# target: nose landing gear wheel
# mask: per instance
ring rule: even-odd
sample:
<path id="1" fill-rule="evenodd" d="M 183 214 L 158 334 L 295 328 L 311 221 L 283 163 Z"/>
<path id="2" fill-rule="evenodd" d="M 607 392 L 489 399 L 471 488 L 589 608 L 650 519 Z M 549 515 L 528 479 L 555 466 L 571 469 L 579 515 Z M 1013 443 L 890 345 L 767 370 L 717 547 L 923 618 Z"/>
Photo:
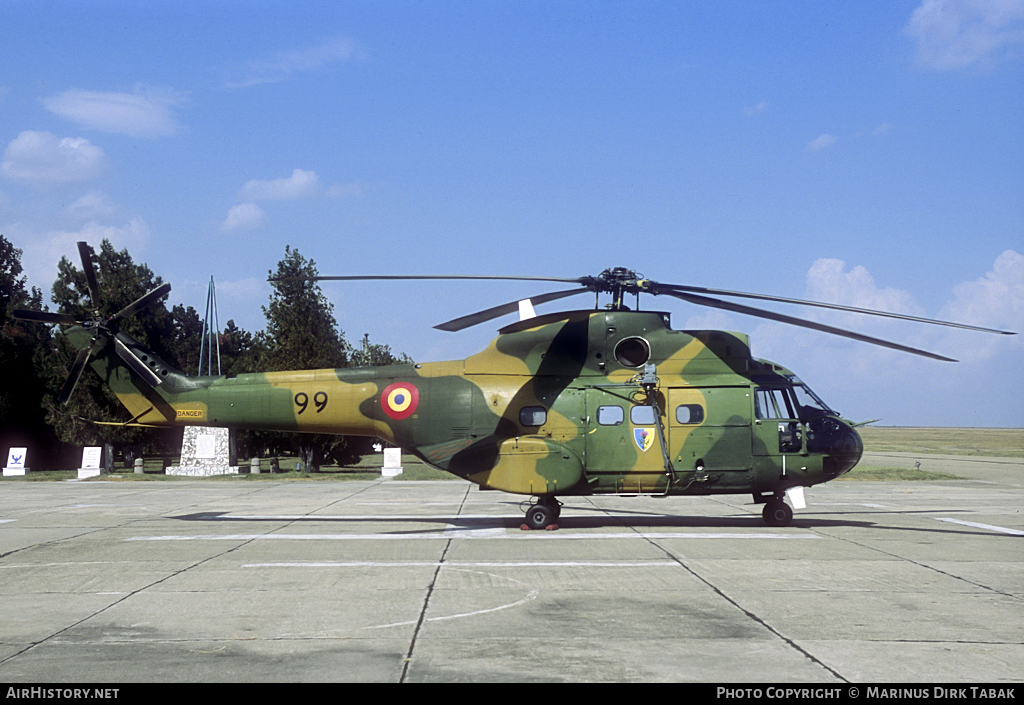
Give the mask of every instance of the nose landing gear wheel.
<path id="1" fill-rule="evenodd" d="M 556 522 L 560 514 L 560 504 L 552 498 L 544 497 L 539 499 L 537 503 L 530 506 L 526 512 L 525 527 L 533 530 L 557 528 Z"/>
<path id="2" fill-rule="evenodd" d="M 770 526 L 787 526 L 791 523 L 793 516 L 793 511 L 785 502 L 780 499 L 774 499 L 766 503 L 762 512 L 763 520 Z"/>

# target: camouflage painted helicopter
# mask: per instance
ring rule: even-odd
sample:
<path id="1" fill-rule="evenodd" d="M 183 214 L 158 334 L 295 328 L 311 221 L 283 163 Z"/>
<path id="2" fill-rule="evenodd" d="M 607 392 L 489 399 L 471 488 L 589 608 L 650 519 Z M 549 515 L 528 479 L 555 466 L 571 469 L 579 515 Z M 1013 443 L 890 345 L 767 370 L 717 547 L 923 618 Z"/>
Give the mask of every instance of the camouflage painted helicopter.
<path id="1" fill-rule="evenodd" d="M 118 322 L 166 296 L 171 285 L 161 285 L 110 317 L 95 316 L 82 322 L 62 313 L 16 311 L 16 318 L 65 326 L 64 334 L 80 350 L 58 399 L 66 404 L 86 365 L 99 374 L 132 416 L 126 424 L 147 426 L 196 425 L 370 436 L 398 445 L 424 462 L 490 489 L 532 497 L 525 524 L 534 529 L 555 527 L 564 495 L 667 495 L 751 494 L 769 525 L 788 526 L 794 513 L 784 498 L 802 507 L 802 488 L 835 479 L 855 466 L 864 449 L 855 424 L 833 411 L 794 374 L 780 364 L 752 357 L 746 334 L 711 330 L 672 331 L 667 312 L 629 310 L 624 298 L 652 294 L 796 325 L 938 360 L 950 358 L 803 319 L 710 297 L 714 295 L 807 305 L 990 332 L 1010 334 L 974 326 L 825 303 L 650 281 L 627 269 L 614 268 L 593 277 L 365 276 L 315 277 L 319 280 L 413 279 L 498 279 L 569 283 L 572 287 L 487 309 L 435 326 L 452 332 L 520 311 L 520 320 L 504 327 L 486 349 L 463 360 L 372 368 L 306 370 L 220 376 L 185 376 L 118 328 Z M 532 306 L 587 292 L 612 296 L 607 307 L 537 316 Z M 99 288 L 89 245 L 78 244 L 94 307 L 99 308 Z"/>

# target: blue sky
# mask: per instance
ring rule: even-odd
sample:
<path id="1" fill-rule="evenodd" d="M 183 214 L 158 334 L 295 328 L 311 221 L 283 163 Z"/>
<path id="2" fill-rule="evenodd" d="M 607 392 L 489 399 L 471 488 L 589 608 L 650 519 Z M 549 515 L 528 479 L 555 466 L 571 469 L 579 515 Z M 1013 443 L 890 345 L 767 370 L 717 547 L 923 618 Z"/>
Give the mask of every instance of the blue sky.
<path id="1" fill-rule="evenodd" d="M 216 280 L 220 320 L 259 330 L 270 289 L 264 280 L 289 245 L 315 261 L 321 274 L 498 274 L 577 277 L 624 265 L 658 281 L 831 301 L 1024 332 L 1024 0 L 612 2 L 557 1 L 391 2 L 161 2 L 3 0 L 0 41 L 0 232 L 21 249 L 30 284 L 49 291 L 60 255 L 75 256 L 74 241 L 108 238 L 174 285 L 170 300 L 204 310 L 208 278 Z M 1024 426 L 1024 336 L 998 336 L 781 306 L 774 308 L 961 359 L 942 363 L 753 318 L 652 298 L 645 306 L 671 311 L 675 328 L 721 328 L 749 333 L 755 354 L 788 365 L 844 416 L 894 425 Z M 496 304 L 563 287 L 513 283 L 325 283 L 340 326 L 352 342 L 366 335 L 420 361 L 462 358 L 484 347 L 499 326 L 488 324 L 453 335 L 431 329 L 435 323 Z"/>

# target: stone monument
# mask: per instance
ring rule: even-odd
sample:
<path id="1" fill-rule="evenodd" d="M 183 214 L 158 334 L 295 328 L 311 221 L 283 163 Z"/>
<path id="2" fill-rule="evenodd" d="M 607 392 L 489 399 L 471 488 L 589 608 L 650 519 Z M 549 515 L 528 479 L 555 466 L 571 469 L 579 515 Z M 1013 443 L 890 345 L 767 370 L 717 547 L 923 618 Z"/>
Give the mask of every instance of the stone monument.
<path id="1" fill-rule="evenodd" d="M 182 447 L 180 466 L 172 466 L 167 469 L 167 475 L 196 476 L 209 476 L 239 473 L 239 466 L 234 463 L 229 429 L 222 428 L 185 426 Z"/>

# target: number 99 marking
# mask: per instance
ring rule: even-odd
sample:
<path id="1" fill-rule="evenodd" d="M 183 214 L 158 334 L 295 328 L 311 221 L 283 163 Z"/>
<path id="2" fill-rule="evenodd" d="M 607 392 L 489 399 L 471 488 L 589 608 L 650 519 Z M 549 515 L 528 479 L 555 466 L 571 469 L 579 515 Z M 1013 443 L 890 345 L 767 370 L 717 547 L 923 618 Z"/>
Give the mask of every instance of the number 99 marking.
<path id="1" fill-rule="evenodd" d="M 299 408 L 296 415 L 300 415 L 307 410 L 309 403 L 309 396 L 304 392 L 299 392 L 294 397 L 294 402 Z M 324 391 L 319 391 L 314 395 L 313 400 L 317 413 L 321 412 L 326 408 L 328 401 L 328 396 Z"/>

